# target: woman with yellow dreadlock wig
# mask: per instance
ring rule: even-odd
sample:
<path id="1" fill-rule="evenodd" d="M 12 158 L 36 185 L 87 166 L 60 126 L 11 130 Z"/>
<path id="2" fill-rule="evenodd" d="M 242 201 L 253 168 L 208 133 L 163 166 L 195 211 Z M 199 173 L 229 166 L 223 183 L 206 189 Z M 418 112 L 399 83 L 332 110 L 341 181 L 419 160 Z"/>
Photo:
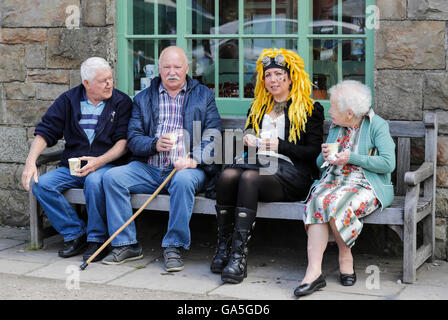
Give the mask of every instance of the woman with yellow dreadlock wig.
<path id="1" fill-rule="evenodd" d="M 313 180 L 318 174 L 316 159 L 320 152 L 323 141 L 323 129 L 324 115 L 322 106 L 310 98 L 312 84 L 304 68 L 304 63 L 297 53 L 283 49 L 264 49 L 257 62 L 257 82 L 255 90 L 255 97 L 249 110 L 246 124 L 247 134 L 242 138 L 247 151 L 242 161 L 226 167 L 221 174 L 216 185 L 216 204 L 218 231 L 218 246 L 211 265 L 212 272 L 221 274 L 222 281 L 228 283 L 240 283 L 247 275 L 247 243 L 254 226 L 258 201 L 266 202 L 303 200 L 308 193 Z"/>

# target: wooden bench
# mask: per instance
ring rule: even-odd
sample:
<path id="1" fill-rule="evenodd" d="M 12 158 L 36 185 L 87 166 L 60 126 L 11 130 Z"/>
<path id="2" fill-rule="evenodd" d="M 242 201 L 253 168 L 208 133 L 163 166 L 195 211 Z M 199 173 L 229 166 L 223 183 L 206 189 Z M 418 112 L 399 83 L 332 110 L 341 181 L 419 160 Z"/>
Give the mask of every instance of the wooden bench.
<path id="1" fill-rule="evenodd" d="M 413 283 L 416 279 L 416 269 L 426 261 L 434 259 L 435 237 L 434 233 L 435 223 L 435 205 L 436 187 L 435 183 L 437 150 L 437 136 L 438 128 L 436 112 L 427 112 L 424 116 L 424 121 L 389 121 L 391 135 L 397 139 L 397 158 L 395 192 L 396 196 L 393 204 L 382 212 L 378 210 L 365 218 L 364 223 L 387 225 L 397 233 L 403 242 L 403 283 Z M 277 202 L 273 203 L 259 203 L 257 217 L 266 218 L 298 220 L 302 220 L 305 204 L 300 202 Z M 29 209 L 31 233 L 31 245 L 38 248 L 42 247 L 44 238 L 46 234 L 42 221 L 43 213 L 36 199 L 30 191 L 30 204 Z M 425 143 L 425 157 L 424 162 L 416 171 L 410 171 L 411 159 L 411 139 L 423 138 Z M 223 118 L 224 146 L 228 147 L 233 145 L 233 139 L 225 139 L 227 133 L 233 134 L 234 129 L 244 128 L 245 118 Z M 195 199 L 194 214 L 215 214 L 215 201 L 207 198 L 199 194 Z M 150 204 L 146 209 L 157 211 L 169 211 L 169 195 L 160 194 Z M 64 193 L 69 202 L 73 204 L 84 205 L 85 201 L 82 189 L 71 189 Z M 42 165 L 51 161 L 57 161 L 62 153 L 43 154 L 38 160 L 39 170 L 42 170 Z M 131 200 L 133 208 L 140 208 L 148 198 L 148 194 L 133 194 Z M 423 222 L 422 234 L 423 244 L 417 248 L 417 226 L 418 222 Z M 325 121 L 325 134 L 327 134 L 330 122 Z M 242 137 L 242 130 L 238 130 L 237 140 Z M 419 188 L 423 182 L 423 190 Z M 232 148 L 224 150 L 235 150 Z"/>

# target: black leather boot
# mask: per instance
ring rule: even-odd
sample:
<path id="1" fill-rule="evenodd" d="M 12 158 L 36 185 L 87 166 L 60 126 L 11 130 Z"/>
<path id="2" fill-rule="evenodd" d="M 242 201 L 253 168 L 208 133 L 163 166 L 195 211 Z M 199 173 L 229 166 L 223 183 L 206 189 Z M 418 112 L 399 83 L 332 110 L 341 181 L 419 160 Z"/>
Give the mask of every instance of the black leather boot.
<path id="1" fill-rule="evenodd" d="M 235 213 L 235 230 L 232 239 L 232 248 L 229 262 L 222 272 L 221 278 L 224 283 L 232 283 L 234 284 L 242 282 L 245 277 L 247 277 L 247 259 L 248 249 L 247 245 L 255 225 L 256 210 L 245 208 L 237 207 Z"/>
<path id="2" fill-rule="evenodd" d="M 212 260 L 210 268 L 213 273 L 221 273 L 228 262 L 230 255 L 231 243 L 232 239 L 232 235 L 234 227 L 234 218 L 235 206 L 230 206 L 216 205 L 218 234 L 218 242 L 216 251 L 215 255 Z"/>
<path id="3" fill-rule="evenodd" d="M 64 248 L 58 252 L 58 255 L 63 258 L 67 258 L 81 254 L 85 250 L 87 243 L 86 239 L 86 235 L 84 233 L 84 235 L 78 238 L 71 241 L 65 242 L 64 243 Z"/>

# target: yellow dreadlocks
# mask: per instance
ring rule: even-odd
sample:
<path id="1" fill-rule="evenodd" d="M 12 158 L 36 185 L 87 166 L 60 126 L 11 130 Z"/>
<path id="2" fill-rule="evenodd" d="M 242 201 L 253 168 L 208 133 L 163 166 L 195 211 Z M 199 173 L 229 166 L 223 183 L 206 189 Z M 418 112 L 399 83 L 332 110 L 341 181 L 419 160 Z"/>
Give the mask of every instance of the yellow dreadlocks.
<path id="1" fill-rule="evenodd" d="M 251 104 L 251 109 L 246 124 L 246 128 L 251 124 L 258 137 L 259 133 L 259 125 L 262 118 L 265 113 L 269 113 L 272 109 L 274 104 L 274 99 L 271 93 L 266 90 L 265 85 L 262 59 L 267 56 L 271 58 L 281 55 L 285 58 L 287 65 L 290 70 L 290 78 L 292 82 L 292 87 L 289 94 L 288 99 L 292 101 L 290 105 L 288 115 L 290 122 L 290 130 L 289 141 L 295 143 L 300 139 L 300 131 L 305 131 L 305 127 L 307 120 L 307 116 L 311 116 L 314 106 L 313 107 L 314 100 L 310 98 L 312 85 L 308 75 L 304 69 L 304 62 L 298 54 L 292 51 L 284 49 L 264 49 L 261 54 L 258 60 L 256 69 L 258 74 L 255 92 L 255 97 Z"/>

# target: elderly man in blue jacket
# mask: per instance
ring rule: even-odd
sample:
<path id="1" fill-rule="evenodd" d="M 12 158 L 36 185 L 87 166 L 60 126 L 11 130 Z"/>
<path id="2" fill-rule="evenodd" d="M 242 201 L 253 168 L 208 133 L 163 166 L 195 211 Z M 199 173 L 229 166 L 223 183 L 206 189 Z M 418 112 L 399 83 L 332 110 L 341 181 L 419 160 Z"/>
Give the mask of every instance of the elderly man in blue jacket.
<path id="1" fill-rule="evenodd" d="M 165 269 L 170 272 L 182 270 L 184 266 L 180 248 L 189 249 L 191 241 L 189 223 L 193 210 L 195 194 L 203 188 L 206 181 L 206 174 L 215 154 L 215 147 L 220 147 L 221 120 L 215 103 L 214 94 L 210 89 L 187 76 L 189 66 L 185 52 L 179 47 L 172 46 L 163 50 L 159 59 L 159 76 L 151 82 L 151 86 L 140 93 L 134 98 L 132 115 L 129 124 L 127 145 L 136 160 L 125 166 L 113 168 L 104 175 L 104 186 L 109 229 L 109 233 L 114 234 L 133 214 L 130 198 L 131 193 L 153 193 L 175 167 L 177 171 L 164 188 L 170 195 L 170 211 L 167 231 L 162 241 Z M 127 261 L 143 258 L 141 245 L 137 242 L 135 225 L 133 222 L 112 240 L 113 251 L 101 261 L 106 264 L 120 264 Z"/>
<path id="2" fill-rule="evenodd" d="M 59 256 L 66 258 L 80 254 L 85 250 L 83 259 L 87 260 L 108 238 L 106 218 L 104 190 L 102 184 L 102 179 L 105 172 L 117 164 L 122 164 L 124 155 L 128 152 L 126 145 L 128 123 L 131 115 L 132 100 L 125 94 L 113 88 L 112 70 L 108 62 L 102 58 L 93 57 L 86 60 L 81 66 L 82 84 L 62 94 L 49 108 L 35 130 L 35 137 L 28 155 L 22 176 L 22 184 L 27 191 L 31 189 L 43 208 L 52 225 L 64 238 L 64 248 L 59 251 Z M 66 140 L 59 168 L 38 177 L 36 164 L 36 160 L 46 147 L 53 147 L 62 137 Z M 86 224 L 77 214 L 61 193 L 70 188 L 84 188 L 88 219 Z M 83 166 L 73 175 L 71 175 L 68 162 L 69 158 L 79 158 Z M 95 261 L 100 260 L 108 253 L 104 251 L 103 256 L 98 256 Z"/>

